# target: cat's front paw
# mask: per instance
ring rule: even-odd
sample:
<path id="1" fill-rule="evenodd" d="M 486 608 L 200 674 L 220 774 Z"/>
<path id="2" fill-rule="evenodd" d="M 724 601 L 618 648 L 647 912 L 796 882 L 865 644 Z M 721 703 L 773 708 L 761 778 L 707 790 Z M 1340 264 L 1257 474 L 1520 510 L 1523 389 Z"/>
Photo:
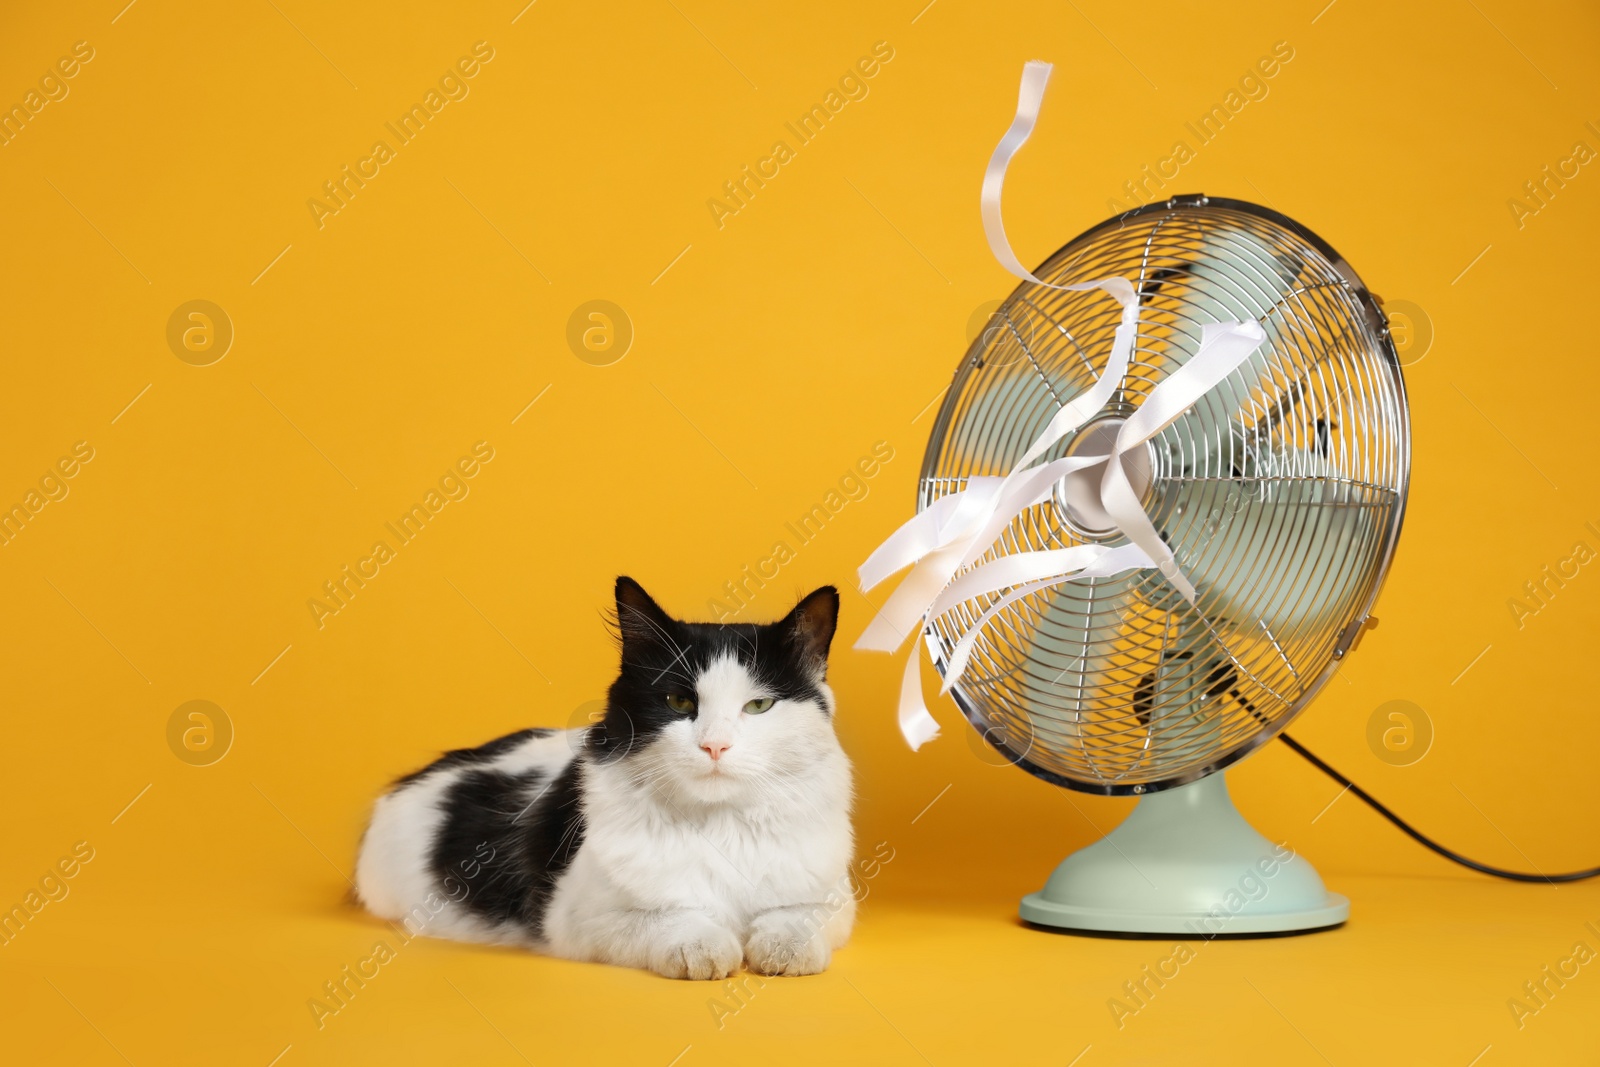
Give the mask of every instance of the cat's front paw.
<path id="1" fill-rule="evenodd" d="M 831 954 L 827 941 L 819 932 L 799 924 L 785 923 L 762 923 L 758 920 L 745 946 L 744 957 L 751 971 L 765 975 L 800 976 L 820 973 L 828 967 Z"/>
<path id="2" fill-rule="evenodd" d="M 731 931 L 709 924 L 668 942 L 651 954 L 650 967 L 655 972 L 669 978 L 699 980 L 718 980 L 728 977 L 738 970 L 744 954 L 738 939 Z"/>

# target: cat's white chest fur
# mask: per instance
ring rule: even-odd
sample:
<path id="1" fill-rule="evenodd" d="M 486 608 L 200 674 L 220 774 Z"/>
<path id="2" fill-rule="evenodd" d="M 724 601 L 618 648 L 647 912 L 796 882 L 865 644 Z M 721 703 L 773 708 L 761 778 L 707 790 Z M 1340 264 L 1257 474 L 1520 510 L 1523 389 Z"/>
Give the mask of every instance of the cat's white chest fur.
<path id="1" fill-rule="evenodd" d="M 846 939 L 856 909 L 847 874 L 854 846 L 849 815 L 850 775 L 848 760 L 834 742 L 806 796 L 764 793 L 758 803 L 708 804 L 639 787 L 624 766 L 587 768 L 584 845 L 554 893 L 544 927 L 549 951 L 574 958 L 611 958 L 631 933 L 630 913 L 668 913 L 679 909 L 707 915 L 743 939 L 760 915 L 787 908 L 797 909 L 793 918 L 836 948 Z"/>

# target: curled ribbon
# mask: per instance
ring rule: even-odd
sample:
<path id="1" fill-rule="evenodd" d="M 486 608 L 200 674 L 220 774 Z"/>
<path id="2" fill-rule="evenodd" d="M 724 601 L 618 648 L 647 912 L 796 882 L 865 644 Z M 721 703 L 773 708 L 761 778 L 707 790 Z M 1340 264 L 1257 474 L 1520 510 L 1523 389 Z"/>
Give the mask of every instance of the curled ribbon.
<path id="1" fill-rule="evenodd" d="M 1041 280 L 1020 264 L 1005 235 L 1001 212 L 1002 187 L 1009 162 L 1034 131 L 1052 65 L 1034 60 L 1025 65 L 1015 118 L 992 154 L 982 183 L 981 210 L 986 237 L 997 260 L 1017 277 L 1051 289 L 1078 291 L 1100 289 L 1118 302 L 1122 311 L 1106 366 L 1094 383 L 1058 411 L 1005 477 L 973 476 L 961 491 L 941 497 L 902 525 L 858 568 L 859 585 L 866 592 L 908 565 L 912 568 L 855 644 L 856 649 L 893 652 L 932 621 L 965 601 L 1005 591 L 958 638 L 945 664 L 943 694 L 961 678 L 985 625 L 1009 605 L 1030 594 L 1076 579 L 1111 576 L 1135 569 L 1156 568 L 1191 605 L 1197 594 L 1147 515 L 1129 477 L 1128 461 L 1143 447 L 1248 358 L 1266 338 L 1257 321 L 1206 323 L 1196 353 L 1157 385 L 1119 428 L 1108 452 L 1086 450 L 1033 467 L 1038 458 L 1101 411 L 1126 373 L 1138 335 L 1140 299 L 1134 285 L 1123 277 L 1060 285 Z M 1010 524 L 1028 508 L 1048 500 L 1063 479 L 1079 500 L 1095 493 L 1102 509 L 1128 541 L 1122 545 L 1086 544 L 1067 548 L 1009 554 L 975 566 Z M 907 658 L 898 709 L 900 731 L 914 751 L 940 731 L 923 702 L 916 649 Z"/>

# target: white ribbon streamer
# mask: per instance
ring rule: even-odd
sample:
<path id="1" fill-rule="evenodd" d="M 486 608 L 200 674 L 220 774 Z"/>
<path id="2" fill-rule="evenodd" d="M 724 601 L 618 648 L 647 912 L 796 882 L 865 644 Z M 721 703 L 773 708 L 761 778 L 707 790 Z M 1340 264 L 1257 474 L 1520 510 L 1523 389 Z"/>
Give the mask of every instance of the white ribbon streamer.
<path id="1" fill-rule="evenodd" d="M 1105 368 L 1094 383 L 1062 408 L 1003 478 L 974 475 L 963 490 L 942 497 L 902 525 L 858 569 L 861 588 L 866 592 L 908 565 L 913 567 L 854 645 L 858 649 L 892 652 L 934 620 L 967 600 L 1006 591 L 960 634 L 946 662 L 942 692 L 947 693 L 963 675 L 984 627 L 999 613 L 1023 597 L 1069 581 L 1155 567 L 1192 604 L 1197 594 L 1146 514 L 1128 476 L 1126 461 L 1248 358 L 1266 337 L 1256 321 L 1205 324 L 1196 354 L 1152 389 L 1141 406 L 1122 423 L 1108 454 L 1085 452 L 1032 467 L 1034 461 L 1101 411 L 1126 375 L 1138 334 L 1140 301 L 1132 283 L 1122 277 L 1062 285 L 1044 282 L 1023 267 L 1009 245 L 1002 222 L 1001 199 L 1007 165 L 1033 132 L 1052 67 L 1036 60 L 1025 65 L 1016 115 L 989 161 L 983 182 L 981 209 L 986 236 L 997 260 L 1016 276 L 1048 288 L 1073 291 L 1102 290 L 1118 301 L 1122 311 Z M 1115 547 L 1097 544 L 1011 554 L 975 566 L 1012 522 L 1027 509 L 1050 499 L 1061 479 L 1092 477 L 1093 467 L 1104 465 L 1098 488 L 1101 506 L 1129 542 Z M 904 671 L 898 712 L 900 730 L 914 751 L 940 731 L 922 700 L 917 652 L 913 647 Z"/>

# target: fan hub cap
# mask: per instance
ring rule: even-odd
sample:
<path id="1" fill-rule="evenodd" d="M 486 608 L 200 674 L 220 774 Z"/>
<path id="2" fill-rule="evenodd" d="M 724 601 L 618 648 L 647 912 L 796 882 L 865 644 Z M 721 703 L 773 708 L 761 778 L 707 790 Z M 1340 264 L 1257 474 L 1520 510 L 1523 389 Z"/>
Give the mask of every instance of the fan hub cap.
<path id="1" fill-rule="evenodd" d="M 1056 504 L 1069 527 L 1081 538 L 1091 541 L 1105 541 L 1120 535 L 1121 531 L 1106 510 L 1101 497 L 1101 484 L 1118 434 L 1125 420 L 1121 417 L 1107 416 L 1085 425 L 1074 436 L 1064 453 L 1069 457 L 1098 457 L 1099 461 L 1065 476 L 1057 482 L 1055 489 Z M 1135 495 L 1143 501 L 1152 483 L 1151 447 L 1146 443 L 1122 455 L 1121 462 Z"/>

